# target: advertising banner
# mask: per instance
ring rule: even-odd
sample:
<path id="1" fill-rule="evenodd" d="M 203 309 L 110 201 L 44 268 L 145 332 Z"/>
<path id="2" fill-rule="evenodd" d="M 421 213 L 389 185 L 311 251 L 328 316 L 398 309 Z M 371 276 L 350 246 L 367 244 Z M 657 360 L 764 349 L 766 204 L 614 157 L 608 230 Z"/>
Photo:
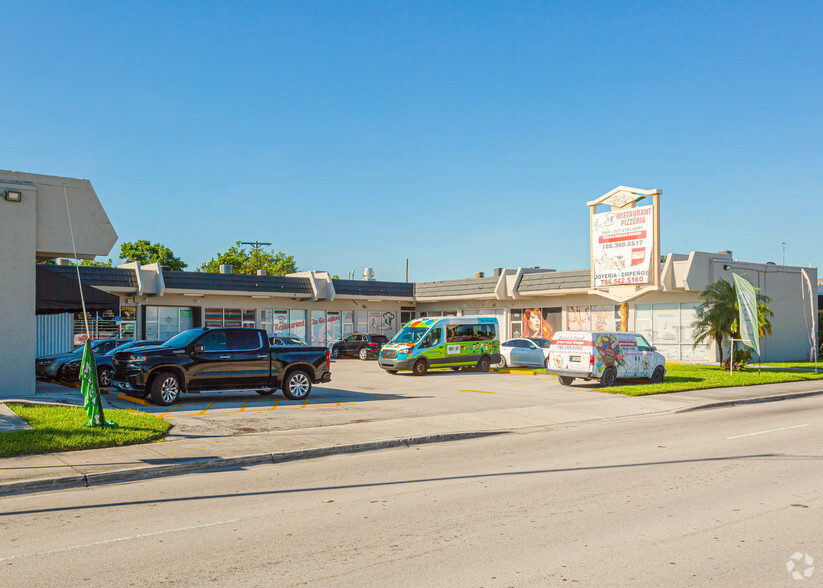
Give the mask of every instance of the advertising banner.
<path id="1" fill-rule="evenodd" d="M 733 274 L 739 310 L 739 329 L 740 337 L 746 345 L 757 351 L 758 358 L 760 355 L 758 312 L 757 307 L 756 291 L 752 284 L 737 274 Z"/>
<path id="2" fill-rule="evenodd" d="M 630 209 L 605 212 L 593 215 L 592 228 L 592 252 L 594 263 L 594 286 L 599 287 L 626 284 L 640 284 L 649 282 L 650 266 L 654 241 L 654 206 L 644 206 Z"/>
<path id="3" fill-rule="evenodd" d="M 561 308 L 528 308 L 523 310 L 522 336 L 528 338 L 540 338 L 551 339 L 555 331 L 561 330 L 562 314 Z"/>

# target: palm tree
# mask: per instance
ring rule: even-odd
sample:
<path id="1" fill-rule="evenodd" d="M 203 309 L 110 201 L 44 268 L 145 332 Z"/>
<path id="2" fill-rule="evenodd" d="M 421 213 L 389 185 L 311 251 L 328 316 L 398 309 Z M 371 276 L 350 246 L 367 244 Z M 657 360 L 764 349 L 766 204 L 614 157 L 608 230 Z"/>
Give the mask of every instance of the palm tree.
<path id="1" fill-rule="evenodd" d="M 733 285 L 729 282 L 721 279 L 707 287 L 700 295 L 703 301 L 696 309 L 696 318 L 692 325 L 695 346 L 709 339 L 714 339 L 720 352 L 720 360 L 722 363 L 723 355 L 722 342 L 724 335 L 739 339 L 739 327 L 738 323 L 739 311 L 736 293 Z M 758 324 L 759 336 L 772 335 L 772 327 L 770 319 L 774 316 L 768 305 L 771 301 L 770 297 L 757 293 Z"/>

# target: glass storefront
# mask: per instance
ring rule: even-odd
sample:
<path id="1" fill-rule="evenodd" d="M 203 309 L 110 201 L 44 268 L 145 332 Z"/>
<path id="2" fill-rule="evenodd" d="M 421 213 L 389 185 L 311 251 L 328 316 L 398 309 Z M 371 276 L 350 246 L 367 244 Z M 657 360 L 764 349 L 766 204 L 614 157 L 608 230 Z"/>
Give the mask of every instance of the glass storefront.
<path id="1" fill-rule="evenodd" d="M 181 332 L 192 328 L 192 308 L 186 307 L 144 306 L 145 322 L 145 327 L 144 338 L 147 340 L 166 340 Z"/>
<path id="2" fill-rule="evenodd" d="M 709 344 L 693 345 L 692 326 L 696 316 L 695 310 L 699 303 L 667 303 L 669 304 L 636 305 L 635 310 L 636 331 L 646 337 L 668 361 L 706 362 L 710 363 L 714 361 Z"/>

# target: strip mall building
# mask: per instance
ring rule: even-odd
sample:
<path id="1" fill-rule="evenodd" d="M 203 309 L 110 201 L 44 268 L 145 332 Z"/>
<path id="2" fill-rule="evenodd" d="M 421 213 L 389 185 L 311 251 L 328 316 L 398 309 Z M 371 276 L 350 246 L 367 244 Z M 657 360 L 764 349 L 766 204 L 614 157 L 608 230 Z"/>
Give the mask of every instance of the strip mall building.
<path id="1" fill-rule="evenodd" d="M 671 362 L 713 362 L 719 356 L 713 341 L 694 345 L 692 325 L 700 296 L 708 285 L 720 279 L 731 282 L 733 273 L 742 276 L 772 300 L 773 334 L 761 340 L 762 359 L 769 361 L 809 358 L 818 321 L 818 301 L 809 284 L 817 284 L 817 269 L 738 261 L 728 252 L 660 253 L 660 190 L 642 190 L 620 186 L 588 204 L 590 208 L 591 268 L 563 272 L 536 268 L 497 269 L 488 277 L 417 283 L 333 279 L 327 271 L 308 271 L 283 277 L 168 271 L 159 266 L 128 262 L 116 268 L 80 267 L 83 283 L 116 296 L 119 303 L 109 310 L 109 319 L 97 313 L 93 322 L 97 336 L 121 335 L 164 340 L 181 331 L 197 326 L 231 326 L 264 328 L 272 335 L 292 333 L 314 344 L 326 344 L 355 332 L 391 335 L 414 317 L 438 315 L 486 315 L 498 317 L 502 338 L 525 336 L 549 337 L 557 330 L 635 331 L 643 334 Z M 46 268 L 64 279 L 75 276 L 75 267 L 58 265 Z M 66 340 L 54 342 L 49 351 L 71 346 L 71 332 Z M 651 197 L 652 206 L 637 206 L 638 201 Z M 38 338 L 49 328 L 38 323 Z M 606 213 L 597 213 L 597 206 L 610 206 Z M 64 315 L 67 323 L 80 321 Z"/>

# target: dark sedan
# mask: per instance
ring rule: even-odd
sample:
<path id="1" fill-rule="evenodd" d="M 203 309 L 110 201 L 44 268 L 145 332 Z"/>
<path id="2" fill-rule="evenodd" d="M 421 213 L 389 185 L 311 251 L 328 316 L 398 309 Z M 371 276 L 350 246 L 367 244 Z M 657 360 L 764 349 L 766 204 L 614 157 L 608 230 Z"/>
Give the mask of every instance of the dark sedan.
<path id="1" fill-rule="evenodd" d="M 134 350 L 140 348 L 162 345 L 163 341 L 156 340 L 154 341 L 131 341 L 112 349 L 106 353 L 101 355 L 95 354 L 95 361 L 97 368 L 99 385 L 103 387 L 107 387 L 111 385 L 112 381 L 113 367 L 112 360 L 115 352 L 119 351 Z M 79 374 L 82 361 L 82 356 L 71 359 L 64 364 L 60 374 L 60 380 L 68 382 L 75 382 L 79 380 Z"/>
<path id="2" fill-rule="evenodd" d="M 35 359 L 36 374 L 37 378 L 52 380 L 62 379 L 62 369 L 67 361 L 79 358 L 82 358 L 83 344 L 70 352 L 39 357 Z M 95 357 L 106 353 L 118 346 L 131 341 L 128 339 L 100 339 L 91 341 L 91 347 Z"/>
<path id="3" fill-rule="evenodd" d="M 344 356 L 358 357 L 362 360 L 366 360 L 370 357 L 376 357 L 383 345 L 389 342 L 389 338 L 384 335 L 354 333 L 346 337 L 342 340 L 329 344 L 330 351 L 332 357 L 337 358 Z"/>

